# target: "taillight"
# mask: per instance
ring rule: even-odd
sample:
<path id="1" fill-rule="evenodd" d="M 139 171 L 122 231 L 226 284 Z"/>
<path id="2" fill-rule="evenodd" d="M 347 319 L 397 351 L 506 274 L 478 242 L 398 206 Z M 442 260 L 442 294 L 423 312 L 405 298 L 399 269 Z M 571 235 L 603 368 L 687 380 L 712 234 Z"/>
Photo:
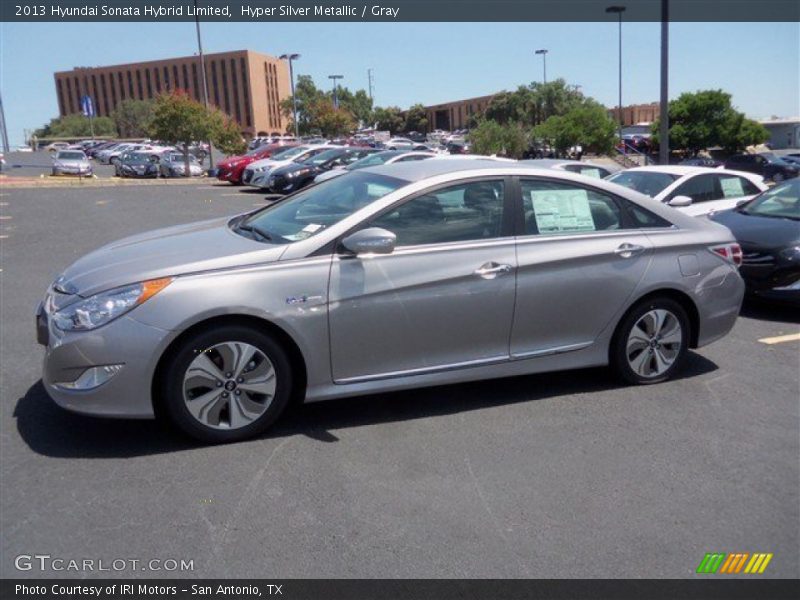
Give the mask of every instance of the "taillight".
<path id="1" fill-rule="evenodd" d="M 742 263 L 742 251 L 741 246 L 737 243 L 730 243 L 728 244 L 719 245 L 709 248 L 714 252 L 733 263 L 735 266 L 739 267 Z"/>

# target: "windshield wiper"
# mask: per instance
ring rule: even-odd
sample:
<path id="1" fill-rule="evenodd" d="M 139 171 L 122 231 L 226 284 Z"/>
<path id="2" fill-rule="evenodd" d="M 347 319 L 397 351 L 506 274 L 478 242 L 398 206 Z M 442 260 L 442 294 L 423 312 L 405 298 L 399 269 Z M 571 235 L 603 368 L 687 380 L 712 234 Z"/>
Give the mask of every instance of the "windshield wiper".
<path id="1" fill-rule="evenodd" d="M 270 233 L 256 225 L 250 224 L 240 224 L 237 228 L 238 230 L 245 231 L 250 233 L 255 234 L 254 237 L 258 237 L 261 241 L 272 241 L 273 239 Z"/>

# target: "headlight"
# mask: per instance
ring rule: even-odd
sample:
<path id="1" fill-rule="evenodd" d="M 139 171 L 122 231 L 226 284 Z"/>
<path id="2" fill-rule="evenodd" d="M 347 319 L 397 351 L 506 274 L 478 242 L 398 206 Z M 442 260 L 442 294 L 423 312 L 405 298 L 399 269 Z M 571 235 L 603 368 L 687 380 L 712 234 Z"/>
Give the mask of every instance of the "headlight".
<path id="1" fill-rule="evenodd" d="M 779 254 L 784 258 L 790 261 L 796 261 L 800 262 L 800 246 L 795 246 L 784 249 Z"/>
<path id="2" fill-rule="evenodd" d="M 85 331 L 95 329 L 109 322 L 126 313 L 138 305 L 143 303 L 163 289 L 172 282 L 172 278 L 162 278 L 125 286 L 100 293 L 66 307 L 52 315 L 53 322 L 61 331 Z"/>

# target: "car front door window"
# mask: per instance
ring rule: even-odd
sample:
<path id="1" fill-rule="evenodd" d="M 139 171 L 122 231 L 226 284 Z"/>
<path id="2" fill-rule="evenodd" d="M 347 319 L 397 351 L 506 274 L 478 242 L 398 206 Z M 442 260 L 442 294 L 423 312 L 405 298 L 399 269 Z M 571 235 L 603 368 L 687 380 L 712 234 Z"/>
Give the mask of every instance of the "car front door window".
<path id="1" fill-rule="evenodd" d="M 397 237 L 397 247 L 459 242 L 500 237 L 503 224 L 504 184 L 502 180 L 470 182 L 432 191 L 416 197 L 402 204 L 373 220 L 369 226 L 383 228 L 393 232 Z"/>

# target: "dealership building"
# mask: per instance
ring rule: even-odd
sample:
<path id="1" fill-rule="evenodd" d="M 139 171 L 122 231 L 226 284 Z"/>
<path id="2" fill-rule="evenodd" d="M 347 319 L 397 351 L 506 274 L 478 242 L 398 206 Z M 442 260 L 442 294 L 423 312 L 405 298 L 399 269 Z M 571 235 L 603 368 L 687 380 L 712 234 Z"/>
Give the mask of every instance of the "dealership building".
<path id="1" fill-rule="evenodd" d="M 252 136 L 284 133 L 290 121 L 281 113 L 280 102 L 291 95 L 288 64 L 281 59 L 247 50 L 204 55 L 209 98 L 209 102 L 237 121 L 245 134 Z M 103 67 L 77 67 L 69 71 L 58 72 L 54 74 L 59 111 L 62 116 L 81 112 L 81 97 L 87 95 L 92 98 L 97 116 L 108 116 L 120 102 L 128 99 L 147 100 L 165 92 L 181 89 L 198 101 L 203 101 L 201 64 L 198 56 L 184 57 Z"/>

